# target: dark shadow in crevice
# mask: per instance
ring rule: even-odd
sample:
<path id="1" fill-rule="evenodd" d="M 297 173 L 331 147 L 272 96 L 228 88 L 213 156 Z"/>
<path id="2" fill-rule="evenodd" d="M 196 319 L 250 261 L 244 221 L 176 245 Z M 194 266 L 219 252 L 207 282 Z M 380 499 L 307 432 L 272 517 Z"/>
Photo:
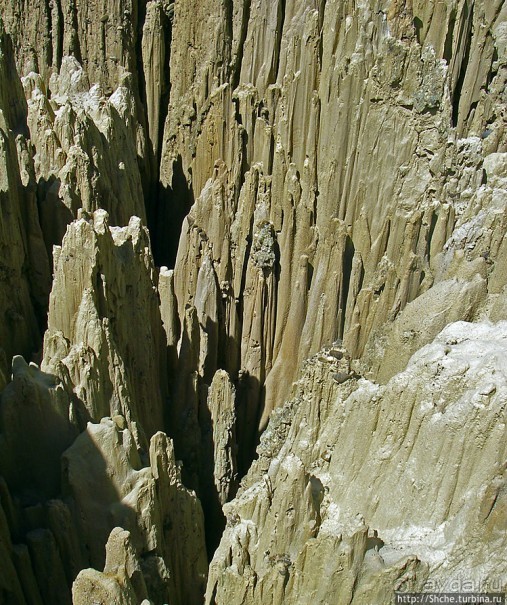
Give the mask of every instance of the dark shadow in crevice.
<path id="1" fill-rule="evenodd" d="M 49 258 L 52 263 L 54 245 L 60 246 L 66 231 L 67 227 L 74 219 L 73 213 L 63 202 L 59 195 L 61 183 L 61 181 L 52 174 L 48 179 L 40 178 L 37 184 L 37 204 L 40 224 L 44 241 Z"/>
<path id="2" fill-rule="evenodd" d="M 473 3 L 469 10 L 468 2 L 464 2 L 462 19 L 464 23 L 462 35 L 462 42 L 460 41 L 465 47 L 464 53 L 461 61 L 458 79 L 454 91 L 452 91 L 452 126 L 456 127 L 458 123 L 460 106 L 461 94 L 465 79 L 470 58 L 473 18 L 473 14 L 474 8 Z"/>
<path id="3" fill-rule="evenodd" d="M 13 363 L 13 380 L 5 387 L 0 397 L 0 455 L 0 474 L 4 477 L 11 492 L 17 495 L 26 505 L 57 496 L 60 491 L 60 456 L 86 425 L 86 420 L 78 427 L 76 423 L 76 416 L 81 416 L 79 401 L 73 402 L 72 422 L 69 418 L 70 397 L 63 397 L 56 387 L 60 381 L 56 376 L 42 371 L 37 367 L 26 363 L 22 357 L 15 357 Z"/>
<path id="4" fill-rule="evenodd" d="M 4 32 L 0 32 L 1 44 L 3 47 L 3 56 L 4 68 L 2 71 L 6 77 L 12 76 L 12 80 L 10 83 L 8 94 L 5 90 L 0 92 L 0 103 L 3 105 L 2 110 L 7 124 L 7 128 L 11 128 L 14 137 L 20 134 L 27 139 L 31 138 L 27 123 L 27 106 L 21 82 L 17 75 L 17 70 L 15 60 L 15 56 L 12 39 L 10 35 Z"/>
<path id="5" fill-rule="evenodd" d="M 67 16 L 70 12 L 71 16 L 71 23 L 69 28 L 70 34 L 69 54 L 73 55 L 83 68 L 85 68 L 81 51 L 80 42 L 78 33 L 80 30 L 77 14 L 76 0 L 70 0 L 67 12 Z"/>
<path id="6" fill-rule="evenodd" d="M 422 20 L 418 17 L 414 17 L 413 21 L 414 29 L 417 41 L 419 44 L 423 44 L 422 43 L 421 35 L 423 27 L 423 23 Z"/>
<path id="7" fill-rule="evenodd" d="M 233 67 L 233 71 L 231 79 L 232 90 L 235 90 L 240 81 L 241 69 L 243 57 L 244 47 L 247 35 L 248 28 L 248 24 L 250 20 L 251 0 L 245 0 L 243 3 L 243 9 L 241 25 L 239 38 L 237 55 Z"/>
<path id="8" fill-rule="evenodd" d="M 377 530 L 373 530 L 373 535 L 368 537 L 366 541 L 366 551 L 373 550 L 379 551 L 384 545 L 384 541 L 380 538 L 379 538 Z"/>
<path id="9" fill-rule="evenodd" d="M 159 266 L 166 266 L 170 268 L 174 268 L 183 221 L 188 214 L 194 202 L 193 191 L 186 178 L 184 173 L 181 156 L 178 156 L 173 168 L 172 188 L 167 188 L 160 184 L 154 213 L 149 223 L 150 233 L 155 264 Z"/>
<path id="10" fill-rule="evenodd" d="M 454 31 L 456 20 L 456 9 L 453 8 L 450 14 L 448 27 L 445 41 L 444 46 L 443 58 L 447 63 L 449 65 L 451 61 L 452 55 L 453 41 Z"/>
<path id="11" fill-rule="evenodd" d="M 52 24 L 52 28 L 53 27 L 57 27 L 58 35 L 58 47 L 56 50 L 56 66 L 59 71 L 62 64 L 63 57 L 64 31 L 64 18 L 62 9 L 61 2 L 57 1 L 56 6 L 58 14 L 58 25 Z"/>
<path id="12" fill-rule="evenodd" d="M 346 309 L 351 277 L 353 261 L 355 250 L 352 240 L 349 235 L 347 236 L 343 258 L 342 269 L 342 285 L 340 299 L 340 305 L 341 313 L 339 331 L 339 337 L 342 338 L 344 333 L 346 314 Z"/>
<path id="13" fill-rule="evenodd" d="M 271 84 L 277 81 L 280 62 L 282 41 L 286 14 L 286 0 L 278 0 L 277 26 L 275 32 L 275 43 L 272 62 L 270 72 L 268 76 L 268 82 Z"/>
<path id="14" fill-rule="evenodd" d="M 236 410 L 237 416 L 238 468 L 238 475 L 240 479 L 246 475 L 252 463 L 257 457 L 257 447 L 260 442 L 259 424 L 264 408 L 264 387 L 255 376 L 253 376 L 247 372 L 242 372 L 238 378 Z"/>
<path id="15" fill-rule="evenodd" d="M 425 256 L 429 263 L 430 260 L 431 244 L 436 226 L 438 221 L 438 213 L 433 211 L 431 218 L 430 224 L 427 237 Z"/>

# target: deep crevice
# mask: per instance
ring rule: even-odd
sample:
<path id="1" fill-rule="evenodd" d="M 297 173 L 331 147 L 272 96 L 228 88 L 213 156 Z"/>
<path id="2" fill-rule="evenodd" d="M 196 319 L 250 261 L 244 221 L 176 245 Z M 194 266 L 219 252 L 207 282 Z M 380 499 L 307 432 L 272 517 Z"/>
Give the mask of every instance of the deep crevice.
<path id="1" fill-rule="evenodd" d="M 282 38 L 283 40 L 283 35 L 285 19 L 286 0 L 279 0 L 278 9 L 274 51 L 273 59 L 270 73 L 268 79 L 271 84 L 277 81 L 280 61 Z"/>
<path id="2" fill-rule="evenodd" d="M 239 85 L 241 70 L 244 48 L 248 30 L 248 24 L 250 20 L 251 4 L 251 0 L 244 0 L 239 42 L 238 47 L 237 55 L 234 62 L 231 78 L 232 89 L 234 90 Z"/>
<path id="3" fill-rule="evenodd" d="M 458 79 L 455 88 L 452 92 L 452 126 L 455 127 L 458 125 L 461 94 L 465 79 L 470 57 L 471 45 L 471 39 L 473 20 L 473 4 L 469 11 L 468 2 L 465 2 L 463 9 L 463 16 L 462 18 L 465 23 L 464 27 L 466 28 L 463 34 L 463 42 L 465 50 L 461 61 Z"/>
<path id="4" fill-rule="evenodd" d="M 194 198 L 192 188 L 187 181 L 184 171 L 181 156 L 173 163 L 173 171 L 172 188 L 167 188 L 159 184 L 157 198 L 155 202 L 154 219 L 150 227 L 150 233 L 154 259 L 156 266 L 166 266 L 170 268 L 174 267 L 183 222 L 194 203 Z"/>
<path id="5" fill-rule="evenodd" d="M 433 236 L 438 220 L 438 215 L 435 211 L 431 217 L 431 219 L 427 236 L 425 257 L 429 261 L 430 259 L 430 254 L 431 244 Z"/>
<path id="6" fill-rule="evenodd" d="M 157 149 L 155 151 L 150 140 L 146 88 L 146 78 L 142 55 L 143 29 L 146 19 L 146 5 L 139 8 L 136 50 L 138 81 L 138 91 L 143 117 L 146 127 L 146 139 L 151 153 L 148 162 L 152 165 L 144 184 L 145 208 L 155 264 L 172 268 L 174 265 L 182 223 L 193 202 L 192 192 L 187 186 L 180 157 L 175 161 L 172 188 L 164 187 L 160 182 L 161 155 L 164 137 L 164 127 L 168 112 L 171 86 L 170 81 L 170 60 L 172 37 L 172 23 L 173 13 L 160 9 L 160 16 L 165 48 L 163 67 L 161 95 L 159 101 L 159 115 Z M 168 222 L 170 235 L 163 233 L 161 225 Z"/>
<path id="7" fill-rule="evenodd" d="M 62 64 L 63 56 L 64 29 L 64 20 L 63 13 L 60 0 L 57 0 L 56 4 L 57 8 L 58 16 L 58 48 L 56 54 L 56 65 L 58 70 L 60 70 Z"/>
<path id="8" fill-rule="evenodd" d="M 423 24 L 422 20 L 418 17 L 414 17 L 413 22 L 416 37 L 418 44 L 422 45 L 422 41 L 421 34 L 423 28 Z"/>
<path id="9" fill-rule="evenodd" d="M 454 8 L 451 12 L 444 46 L 443 58 L 449 65 L 452 57 L 453 39 L 454 31 L 456 19 L 456 11 Z"/>
<path id="10" fill-rule="evenodd" d="M 494 46 L 492 57 L 491 65 L 487 75 L 485 86 L 485 90 L 487 91 L 492 81 L 498 73 L 497 67 L 498 57 L 498 51 L 496 46 Z M 489 33 L 487 37 L 492 37 Z"/>
<path id="11" fill-rule="evenodd" d="M 73 55 L 83 68 L 87 68 L 83 63 L 83 61 L 78 33 L 79 29 L 78 19 L 77 14 L 77 9 L 75 4 L 75 0 L 70 0 L 69 7 L 69 11 L 72 15 L 71 36 L 70 47 L 69 49 L 71 54 Z"/>
<path id="12" fill-rule="evenodd" d="M 52 13 L 50 4 L 50 0 L 45 0 L 46 25 L 46 31 L 50 34 L 52 30 L 53 23 L 52 22 Z M 47 67 L 53 65 L 53 46 L 51 36 L 48 41 L 47 48 L 47 57 L 45 57 Z"/>
<path id="13" fill-rule="evenodd" d="M 342 266 L 342 285 L 340 297 L 340 319 L 339 332 L 338 336 L 342 339 L 344 332 L 347 300 L 349 292 L 350 282 L 352 271 L 353 260 L 355 252 L 355 248 L 351 238 L 347 236 L 346 240 Z"/>

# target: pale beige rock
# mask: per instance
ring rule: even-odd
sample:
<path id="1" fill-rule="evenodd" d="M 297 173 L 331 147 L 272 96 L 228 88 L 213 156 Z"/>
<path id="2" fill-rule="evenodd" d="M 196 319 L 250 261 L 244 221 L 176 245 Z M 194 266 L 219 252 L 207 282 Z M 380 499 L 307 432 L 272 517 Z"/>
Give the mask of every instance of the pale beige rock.
<path id="1" fill-rule="evenodd" d="M 83 597 L 96 590 L 101 599 L 109 593 L 119 597 L 121 591 L 113 577 L 127 574 L 133 583 L 138 600 L 148 596 L 137 589 L 146 581 L 148 593 L 158 602 L 199 603 L 206 579 L 206 562 L 202 511 L 196 496 L 182 485 L 174 456 L 172 442 L 162 433 L 155 434 L 151 441 L 149 455 L 150 466 L 146 466 L 136 447 L 134 437 L 121 418 L 104 419 L 97 425 L 89 424 L 87 429 L 63 455 L 66 485 L 78 511 L 80 535 L 90 554 L 90 562 L 96 568 L 104 568 L 105 578 L 100 572 L 86 570 L 74 586 L 74 602 L 82 602 Z M 109 538 L 110 546 L 106 551 L 105 568 L 103 546 L 115 526 L 125 527 L 130 532 L 128 541 L 135 549 L 137 556 L 114 545 L 119 541 L 126 545 L 124 534 L 116 532 Z M 138 561 L 142 561 L 140 576 L 138 571 Z M 132 598 L 127 591 L 123 598 Z"/>
<path id="2" fill-rule="evenodd" d="M 73 585 L 73 602 L 77 605 L 84 605 L 88 603 L 97 603 L 100 605 L 105 605 L 108 603 L 114 603 L 120 605 L 137 605 L 138 601 L 133 595 L 129 585 L 121 585 L 117 579 L 106 575 L 98 571 L 91 569 L 86 569 L 81 572 Z"/>
<path id="3" fill-rule="evenodd" d="M 9 41 L 0 33 L 0 240 L 6 285 L 0 296 L 0 364 L 1 414 L 0 465 L 16 498 L 0 485 L 5 523 L 0 523 L 1 585 L 19 600 L 19 583 L 34 599 L 53 600 L 54 583 L 69 585 L 84 562 L 79 543 L 91 544 L 96 567 L 114 522 L 129 529 L 138 555 L 112 537 L 114 564 L 81 575 L 81 599 L 126 602 L 201 602 L 206 574 L 202 514 L 194 494 L 183 488 L 171 443 L 159 430 L 172 430 L 186 482 L 195 487 L 219 525 L 224 502 L 229 525 L 212 564 L 207 598 L 209 603 L 389 603 L 395 588 L 417 589 L 466 574 L 478 581 L 505 575 L 504 502 L 504 324 L 447 324 L 457 320 L 507 319 L 506 155 L 507 8 L 501 0 L 384 2 L 199 0 L 102 2 L 13 0 L 2 12 L 23 74 L 29 117 L 14 72 Z M 78 539 L 71 532 L 75 511 L 60 501 L 42 502 L 32 489 L 52 484 L 44 498 L 58 495 L 59 452 L 67 430 L 108 416 L 71 446 L 72 493 L 87 525 Z M 60 387 L 40 385 L 40 370 L 25 364 L 8 387 L 10 357 L 21 352 L 28 358 L 39 347 L 50 281 L 47 259 L 71 222 L 63 246 L 54 250 L 55 277 L 42 371 L 59 377 Z M 154 225 L 156 255 L 169 265 L 181 220 L 194 202 L 182 228 L 174 272 L 155 270 L 146 233 L 133 214 Z M 22 542 L 31 530 L 45 536 L 32 561 L 23 545 L 11 547 L 5 527 Z M 66 422 L 51 444 L 38 434 L 54 408 Z M 256 460 L 233 504 L 235 472 L 244 473 L 251 462 L 259 428 L 266 431 Z M 149 591 L 129 589 L 138 562 Z M 94 506 L 85 476 L 98 500 L 98 536 L 93 536 Z M 59 579 L 50 581 L 40 553 L 45 553 Z M 283 406 L 302 367 L 304 372 L 287 406 Z M 90 469 L 80 455 L 90 445 Z M 148 468 L 146 436 L 153 435 Z M 31 421 L 21 412 L 35 408 Z M 31 502 L 18 505 L 19 493 Z"/>
<path id="4" fill-rule="evenodd" d="M 218 345 L 219 299 L 219 290 L 216 275 L 210 258 L 205 257 L 200 267 L 196 282 L 195 305 L 200 334 L 198 372 L 207 384 L 211 381 L 217 368 L 218 359 Z"/>
<path id="5" fill-rule="evenodd" d="M 73 584 L 72 594 L 74 605 L 85 605 L 92 602 L 104 605 L 111 603 L 128 604 L 136 605 L 148 595 L 135 550 L 131 543 L 130 533 L 117 526 L 111 532 L 106 545 L 106 561 L 103 573 L 90 569 L 82 570 Z"/>
<path id="6" fill-rule="evenodd" d="M 87 75 L 74 57 L 64 57 L 59 72 L 53 74 L 48 90 L 40 75 L 31 73 L 22 79 L 28 103 L 28 120 L 32 142 L 35 148 L 34 163 L 40 201 L 40 213 L 46 244 L 50 252 L 53 245 L 60 245 L 67 225 L 76 217 L 81 208 L 89 213 L 101 208 L 108 211 L 112 225 L 126 225 L 133 214 L 146 221 L 140 170 L 137 158 L 137 129 L 136 106 L 127 75 L 108 99 L 99 85 L 89 86 Z"/>
<path id="7" fill-rule="evenodd" d="M 177 310 L 177 302 L 174 291 L 174 271 L 170 270 L 166 267 L 161 267 L 159 274 L 158 288 L 160 296 L 160 310 L 163 323 L 166 334 L 168 347 L 173 347 L 177 345 L 179 338 L 180 326 L 179 326 Z"/>
<path id="8" fill-rule="evenodd" d="M 195 307 L 190 306 L 185 310 L 185 314 L 182 324 L 181 336 L 178 346 L 178 367 L 174 382 L 172 402 L 169 413 L 170 418 L 169 423 L 173 431 L 176 449 L 184 464 L 183 472 L 185 479 L 185 483 L 195 489 L 199 483 L 200 458 L 199 453 L 201 438 L 199 424 L 199 376 L 197 372 L 199 361 L 199 353 L 200 331 Z"/>
<path id="9" fill-rule="evenodd" d="M 160 130 L 162 125 L 161 114 L 161 107 L 162 95 L 166 93 L 168 83 L 165 79 L 167 74 L 166 67 L 167 55 L 165 30 L 168 26 L 163 2 L 159 0 L 152 1 L 146 3 L 146 14 L 143 27 L 142 46 L 143 69 L 146 82 L 146 109 L 148 125 L 148 132 L 154 155 L 158 156 L 161 134 Z"/>
<path id="10" fill-rule="evenodd" d="M 466 568 L 470 580 L 488 587 L 506 572 L 504 557 L 495 556 L 507 548 L 500 518 L 504 500 L 493 500 L 504 482 L 505 374 L 501 361 L 507 341 L 507 323 L 494 325 L 459 322 L 448 326 L 432 343 L 414 355 L 406 370 L 393 377 L 384 388 L 356 378 L 334 387 L 330 374 L 334 363 L 328 351 L 308 362 L 287 409 L 275 414 L 261 442 L 260 457 L 251 469 L 237 498 L 225 506 L 229 523 L 211 566 L 207 594 L 207 603 L 291 603 L 314 602 L 391 603 L 394 589 L 415 590 L 457 580 Z"/>
<path id="11" fill-rule="evenodd" d="M 218 370 L 213 378 L 208 394 L 207 404 L 211 417 L 214 454 L 214 470 L 213 475 L 220 504 L 224 506 L 234 492 L 237 481 L 236 443 L 236 423 L 237 419 L 235 389 L 227 373 L 222 370 Z"/>
<path id="12" fill-rule="evenodd" d="M 89 419 L 99 420 L 105 416 L 123 415 L 128 421 L 141 423 L 137 430 L 144 431 L 148 438 L 164 426 L 164 410 L 166 386 L 166 347 L 155 284 L 155 271 L 150 251 L 149 237 L 139 218 L 133 217 L 126 228 L 109 227 L 107 213 L 100 209 L 91 216 L 85 216 L 69 226 L 61 249 L 55 254 L 55 273 L 45 343 L 43 369 L 60 377 L 67 388 L 75 393 Z M 143 437 L 136 434 L 139 446 L 148 447 Z"/>
<path id="13" fill-rule="evenodd" d="M 145 6 L 129 0 L 118 2 L 84 2 L 72 0 L 61 0 L 42 6 L 34 0 L 27 2 L 15 0 L 2 11 L 6 29 L 12 36 L 16 50 L 17 66 L 21 75 L 26 76 L 32 72 L 40 73 L 45 86 L 59 72 L 68 57 L 75 57 L 83 67 L 87 80 L 93 85 L 97 84 L 108 98 L 118 87 L 127 82 L 132 102 L 133 137 L 123 141 L 136 148 L 144 192 L 148 194 L 151 190 L 156 172 L 153 163 L 153 151 L 149 140 L 147 115 L 141 100 L 149 97 L 156 83 L 151 81 L 151 73 L 143 74 L 138 59 L 142 45 L 156 44 L 156 32 L 148 27 L 141 41 L 142 22 L 145 18 Z M 164 38 L 169 39 L 170 31 L 164 31 Z M 103 172 L 102 177 L 107 179 L 107 173 Z"/>
<path id="14" fill-rule="evenodd" d="M 67 1 L 41 6 L 36 2 L 20 2 L 16 0 L 4 8 L 3 16 L 7 31 L 12 35 L 18 47 L 17 64 L 24 76 L 31 71 L 41 71 L 45 79 L 58 70 L 65 55 L 74 55 L 84 61 L 85 68 L 91 75 L 93 80 L 109 86 L 111 91 L 116 87 L 119 78 L 124 70 L 132 71 L 135 66 L 135 46 L 137 35 L 137 5 L 127 0 L 120 3 L 92 3 Z"/>
<path id="15" fill-rule="evenodd" d="M 153 504 L 155 489 L 154 481 L 148 469 L 144 468 L 133 436 L 128 428 L 120 429 L 113 420 L 104 418 L 100 424 L 89 424 L 86 431 L 80 435 L 70 448 L 63 454 L 64 476 L 65 488 L 69 491 L 75 501 L 79 511 L 81 539 L 86 542 L 90 555 L 90 561 L 93 566 L 102 568 L 104 564 L 104 556 L 103 547 L 113 527 L 119 525 L 125 527 L 131 532 L 134 546 L 142 553 L 154 549 L 156 544 L 156 530 L 147 510 L 144 516 L 140 515 L 142 509 Z M 93 490 L 89 490 L 91 485 L 95 486 Z"/>
<path id="16" fill-rule="evenodd" d="M 208 550 L 214 549 L 218 544 L 225 525 L 225 519 L 222 509 L 223 505 L 235 496 L 238 486 L 238 411 L 236 405 L 236 390 L 227 372 L 223 370 L 217 370 L 205 395 L 205 400 L 201 402 L 199 412 L 199 421 L 201 437 L 201 460 L 199 482 L 202 503 L 207 523 L 207 534 Z"/>
<path id="17" fill-rule="evenodd" d="M 163 325 L 166 336 L 167 346 L 167 373 L 170 389 L 176 379 L 176 372 L 178 364 L 178 343 L 180 336 L 180 324 L 177 309 L 177 301 L 174 289 L 174 271 L 162 266 L 159 271 L 158 288 L 160 299 L 160 312 Z"/>
<path id="18" fill-rule="evenodd" d="M 209 1 L 206 28 L 199 23 L 201 4 L 176 2 L 171 61 L 172 93 L 165 130 L 161 169 L 162 183 L 170 185 L 179 158 L 196 200 L 183 229 L 175 270 L 175 288 L 181 322 L 186 304 L 194 304 L 201 259 L 211 257 L 223 295 L 222 338 L 241 344 L 241 351 L 232 348 L 224 367 L 234 376 L 240 369 L 248 383 L 245 407 L 251 410 L 251 423 L 264 425 L 271 409 L 285 400 L 300 362 L 340 336 L 354 358 L 373 348 L 378 335 L 407 305 L 438 282 L 456 277 L 445 273 L 448 260 L 440 255 L 454 228 L 481 207 L 498 207 L 491 194 L 482 192 L 483 157 L 505 146 L 502 92 L 506 56 L 501 34 L 506 10 L 481 3 L 471 11 L 460 1 L 456 6 L 419 3 L 408 8 L 396 2 L 378 12 L 369 2 L 360 9 L 337 3 L 253 3 L 248 9 L 236 2 L 229 14 L 231 48 L 215 47 L 210 40 L 223 38 L 223 5 Z M 258 281 L 250 265 L 255 265 L 258 224 L 273 224 L 274 275 Z M 481 309 L 477 299 L 471 307 L 442 315 L 426 343 L 449 321 L 480 317 Z M 308 256 L 309 273 L 303 285 L 298 266 L 301 256 Z M 489 229 L 501 231 L 501 214 L 490 214 Z M 478 23 L 489 23 L 496 36 L 490 37 Z M 486 173 L 498 160 L 492 158 L 485 163 Z M 298 351 L 297 361 L 288 358 L 290 350 Z M 496 182 L 493 176 L 487 190 L 492 191 Z M 294 291 L 296 281 L 306 292 Z M 290 327 L 296 316 L 299 326 Z"/>
<path id="19" fill-rule="evenodd" d="M 157 506 L 159 514 L 156 525 L 161 534 L 161 556 L 169 571 L 169 601 L 182 605 L 200 604 L 205 590 L 207 575 L 207 562 L 204 538 L 204 520 L 201 505 L 194 492 L 186 488 L 182 483 L 179 463 L 175 459 L 173 443 L 165 434 L 159 432 L 153 436 L 150 445 L 150 456 L 151 472 L 156 481 L 158 493 Z"/>
<path id="20" fill-rule="evenodd" d="M 395 374 L 404 369 L 411 356 L 434 338 L 449 321 L 462 319 L 469 320 L 473 318 L 484 301 L 487 290 L 486 281 L 478 273 L 470 281 L 450 280 L 439 282 L 426 292 L 407 305 L 394 322 L 383 332 L 378 333 L 372 341 L 372 352 L 370 357 L 366 354 L 362 362 L 362 368 L 383 383 Z"/>

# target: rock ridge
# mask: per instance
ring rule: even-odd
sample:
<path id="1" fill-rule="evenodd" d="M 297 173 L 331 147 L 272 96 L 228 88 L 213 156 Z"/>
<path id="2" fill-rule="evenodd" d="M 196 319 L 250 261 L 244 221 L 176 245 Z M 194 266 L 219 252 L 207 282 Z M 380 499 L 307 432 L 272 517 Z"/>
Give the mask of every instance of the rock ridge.
<path id="1" fill-rule="evenodd" d="M 467 581 L 483 590 L 505 590 L 505 409 L 507 141 L 507 6 L 500 0 L 384 1 L 204 0 L 98 2 L 14 0 L 2 9 L 0 28 L 0 571 L 1 604 L 177 603 L 391 603 L 394 590 L 446 589 Z"/>

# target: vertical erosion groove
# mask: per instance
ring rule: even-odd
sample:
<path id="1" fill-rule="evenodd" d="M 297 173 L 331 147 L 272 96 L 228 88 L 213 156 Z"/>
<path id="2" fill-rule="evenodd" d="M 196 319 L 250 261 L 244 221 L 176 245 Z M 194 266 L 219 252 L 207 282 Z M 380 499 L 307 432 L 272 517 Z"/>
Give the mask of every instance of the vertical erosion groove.
<path id="1" fill-rule="evenodd" d="M 444 46 L 443 59 L 447 62 L 448 66 L 451 62 L 452 54 L 453 53 L 454 31 L 456 20 L 456 10 L 452 9 L 450 14 Z"/>
<path id="2" fill-rule="evenodd" d="M 4 8 L 17 36 L 14 46 L 0 23 L 0 322 L 0 601 L 10 605 L 89 605 L 95 601 L 187 605 L 285 605 L 297 603 L 387 603 L 397 586 L 415 592 L 462 569 L 488 581 L 505 573 L 504 505 L 507 477 L 497 458 L 505 448 L 506 379 L 501 362 L 507 357 L 506 246 L 507 130 L 505 119 L 505 24 L 500 0 L 433 0 L 413 2 L 365 0 L 176 0 L 16 0 Z M 39 344 L 45 332 L 39 367 L 27 361 Z M 20 69 L 41 71 L 13 78 L 16 51 Z"/>
<path id="3" fill-rule="evenodd" d="M 236 55 L 233 58 L 233 67 L 231 79 L 231 84 L 234 91 L 238 85 L 240 80 L 241 68 L 243 57 L 244 46 L 248 30 L 249 21 L 250 21 L 251 0 L 243 0 L 243 5 L 241 15 L 241 21 L 239 31 L 239 37 Z M 230 0 L 231 5 L 234 0 Z"/>
<path id="4" fill-rule="evenodd" d="M 452 123 L 453 127 L 457 127 L 459 122 L 460 112 L 461 93 L 465 79 L 470 58 L 470 54 L 472 39 L 474 6 L 469 7 L 468 1 L 464 1 L 461 19 L 460 35 L 459 35 L 455 61 L 460 61 L 454 68 L 457 74 L 455 85 L 451 95 L 452 103 Z"/>
<path id="5" fill-rule="evenodd" d="M 278 2 L 277 24 L 275 38 L 274 54 L 273 58 L 272 69 L 268 79 L 271 84 L 277 81 L 280 62 L 280 55 L 283 35 L 283 31 L 285 20 L 285 12 L 286 0 L 277 0 Z"/>

